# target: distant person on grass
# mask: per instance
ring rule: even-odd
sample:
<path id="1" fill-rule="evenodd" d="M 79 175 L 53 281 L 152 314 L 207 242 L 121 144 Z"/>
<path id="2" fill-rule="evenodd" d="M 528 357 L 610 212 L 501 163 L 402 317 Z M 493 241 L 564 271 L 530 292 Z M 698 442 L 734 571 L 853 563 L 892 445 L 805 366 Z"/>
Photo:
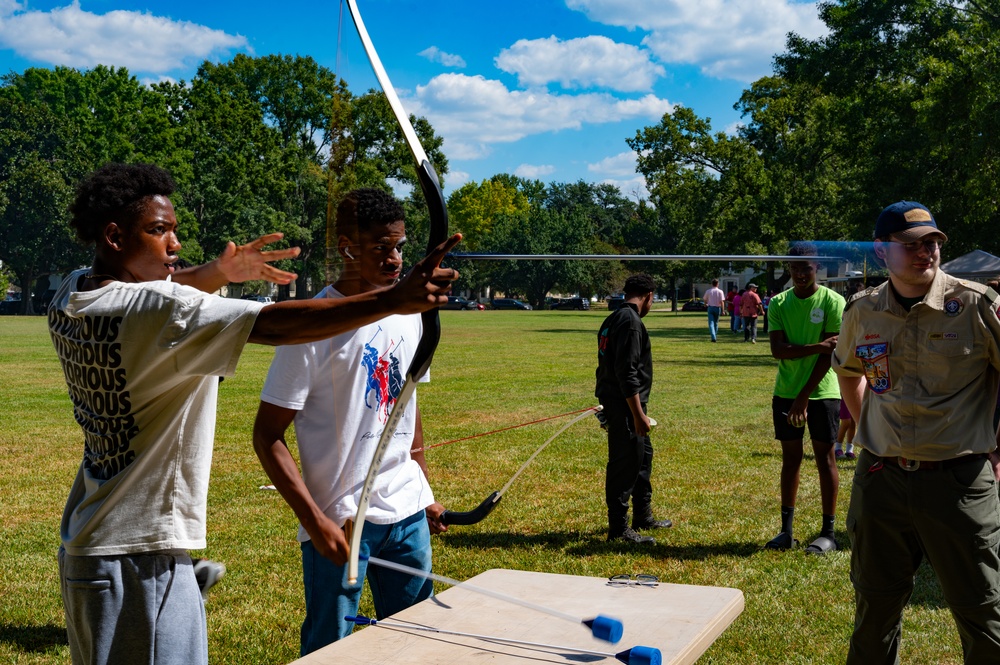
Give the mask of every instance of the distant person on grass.
<path id="1" fill-rule="evenodd" d="M 306 614 L 301 629 L 301 655 L 305 655 L 350 634 L 354 625 L 344 617 L 357 614 L 362 585 L 349 586 L 343 559 L 342 526 L 356 515 L 362 485 L 388 414 L 396 400 L 422 332 L 420 315 L 395 315 L 323 341 L 277 349 L 263 389 L 254 429 L 254 448 L 268 476 L 299 518 Z M 376 480 L 361 543 L 361 555 L 374 556 L 431 572 L 431 535 L 448 529 L 439 519 L 445 508 L 434 500 L 424 459 L 422 421 L 415 396 L 407 405 Z M 394 284 L 402 274 L 402 246 L 407 242 L 403 208 L 389 193 L 376 189 L 359 189 L 348 194 L 337 208 L 338 249 L 345 265 L 339 280 L 316 295 L 319 300 L 334 300 L 371 293 Z M 394 614 L 433 595 L 431 580 L 370 566 L 362 559 L 359 578 L 367 575 L 378 619 Z M 302 470 L 301 476 L 287 445 L 285 433 L 293 422 Z"/>
<path id="2" fill-rule="evenodd" d="M 199 267 L 176 271 L 179 249 L 176 215 L 169 198 L 175 187 L 171 177 L 157 166 L 110 164 L 81 182 L 70 215 L 80 241 L 96 244 L 92 267 L 72 272 L 61 285 L 48 309 L 49 328 L 84 440 L 83 457 L 62 518 L 59 568 L 73 664 L 135 663 L 207 664 L 207 637 L 204 606 L 188 550 L 205 548 L 207 492 L 214 434 L 219 377 L 233 374 L 245 343 L 292 344 L 328 338 L 395 313 L 415 313 L 443 304 L 456 272 L 436 266 L 458 239 L 457 235 L 438 248 L 395 287 L 345 299 L 284 302 L 270 305 L 208 294 L 229 283 L 261 278 L 286 284 L 296 276 L 267 266 L 267 261 L 294 257 L 298 250 L 261 251 L 266 244 L 282 237 L 276 233 L 239 247 L 230 243 L 217 260 Z"/>
<path id="3" fill-rule="evenodd" d="M 757 339 L 757 325 L 758 317 L 763 313 L 762 302 L 757 292 L 757 285 L 753 283 L 749 283 L 743 295 L 741 301 L 741 314 L 743 322 L 744 332 L 744 342 L 750 342 L 756 345 Z"/>
<path id="4" fill-rule="evenodd" d="M 651 347 L 648 333 L 641 320 L 650 312 L 656 284 L 650 275 L 639 274 L 628 277 L 624 286 L 625 303 L 602 322 L 598 335 L 598 363 L 595 394 L 603 408 L 608 436 L 608 462 L 606 470 L 606 497 L 609 525 L 608 540 L 647 544 L 656 543 L 654 538 L 638 534 L 640 530 L 671 527 L 673 523 L 669 519 L 657 520 L 653 515 L 651 478 L 653 451 L 649 435 L 652 426 L 646 413 L 653 375 Z M 630 497 L 633 511 L 632 526 L 628 527 L 628 512 Z"/>
<path id="5" fill-rule="evenodd" d="M 840 402 L 839 413 L 840 422 L 838 427 L 837 440 L 835 448 L 835 457 L 837 460 L 844 458 L 852 460 L 856 458 L 856 454 L 854 448 L 854 441 L 856 434 L 856 425 L 843 397 Z"/>
<path id="6" fill-rule="evenodd" d="M 769 337 L 771 353 L 779 362 L 772 402 L 775 437 L 781 442 L 782 462 L 780 481 L 781 507 L 781 532 L 765 545 L 768 549 L 787 550 L 798 544 L 793 535 L 793 521 L 803 456 L 805 426 L 808 426 L 820 482 L 822 523 L 819 535 L 805 550 L 811 554 L 823 554 L 837 549 L 834 528 L 839 479 L 833 446 L 837 438 L 840 394 L 836 377 L 830 369 L 830 356 L 836 344 L 845 302 L 841 295 L 816 283 L 818 264 L 813 260 L 791 260 L 788 265 L 793 287 L 774 296 L 769 303 Z M 816 246 L 800 242 L 790 249 L 790 256 L 816 255 Z"/>
<path id="7" fill-rule="evenodd" d="M 733 312 L 733 332 L 736 334 L 743 332 L 742 303 L 742 299 L 747 289 L 741 289 L 734 295 L 732 304 Z"/>
<path id="8" fill-rule="evenodd" d="M 705 292 L 703 299 L 706 304 L 711 342 L 717 342 L 718 326 L 721 314 L 722 314 L 726 303 L 726 297 L 722 290 L 718 287 L 719 282 L 717 278 L 711 281 L 712 287 Z"/>
<path id="9" fill-rule="evenodd" d="M 729 314 L 730 320 L 730 328 L 732 333 L 735 334 L 736 332 L 737 313 L 734 306 L 735 300 L 737 293 L 735 286 L 730 286 L 730 287 L 726 295 L 726 308 Z"/>
<path id="10" fill-rule="evenodd" d="M 851 577 L 857 606 L 847 662 L 860 665 L 899 663 L 903 610 L 914 588 L 914 574 L 925 557 L 936 574 L 944 598 L 957 625 L 966 664 L 1000 663 L 1000 507 L 997 490 L 1000 461 L 992 418 L 1000 377 L 1000 295 L 985 285 L 951 277 L 940 270 L 941 245 L 948 240 L 925 205 L 904 200 L 886 207 L 875 221 L 874 254 L 888 270 L 890 280 L 850 299 L 833 360 L 845 401 L 857 424 L 858 456 L 846 526 L 851 540 Z"/>

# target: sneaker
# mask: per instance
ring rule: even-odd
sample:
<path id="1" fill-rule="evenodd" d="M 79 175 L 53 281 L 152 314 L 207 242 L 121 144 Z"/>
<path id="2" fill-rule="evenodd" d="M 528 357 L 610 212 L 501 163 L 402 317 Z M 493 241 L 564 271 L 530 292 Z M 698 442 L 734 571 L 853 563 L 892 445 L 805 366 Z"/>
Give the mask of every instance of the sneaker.
<path id="1" fill-rule="evenodd" d="M 835 451 L 835 456 L 837 460 L 842 459 L 846 456 L 843 450 L 839 448 L 838 447 Z"/>
<path id="2" fill-rule="evenodd" d="M 856 459 L 856 454 L 854 451 L 850 451 L 846 453 L 845 454 L 846 459 L 852 460 Z"/>
<path id="3" fill-rule="evenodd" d="M 670 528 L 672 527 L 672 521 L 669 519 L 657 520 L 653 519 L 649 519 L 641 522 L 637 522 L 633 521 L 632 529 L 636 531 L 653 529 Z"/>
<path id="4" fill-rule="evenodd" d="M 194 573 L 203 598 L 207 600 L 207 595 L 210 588 L 216 584 L 225 574 L 226 568 L 224 564 L 206 559 L 196 559 L 194 562 Z"/>
<path id="5" fill-rule="evenodd" d="M 653 537 L 641 535 L 631 528 L 625 528 L 624 531 L 617 535 L 613 535 L 609 532 L 608 541 L 611 542 L 623 541 L 635 544 L 655 544 L 655 540 Z"/>

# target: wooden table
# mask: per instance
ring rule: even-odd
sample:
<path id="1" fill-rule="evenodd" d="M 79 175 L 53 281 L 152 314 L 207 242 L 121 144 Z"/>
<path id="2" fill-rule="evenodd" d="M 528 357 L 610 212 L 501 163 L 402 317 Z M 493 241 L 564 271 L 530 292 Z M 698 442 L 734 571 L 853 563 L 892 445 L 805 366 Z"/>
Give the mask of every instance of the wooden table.
<path id="1" fill-rule="evenodd" d="M 605 579 L 494 568 L 470 579 L 471 583 L 587 620 L 599 614 L 621 619 L 625 635 L 617 645 L 595 640 L 584 626 L 457 587 L 453 587 L 386 620 L 393 622 L 412 622 L 437 628 L 612 653 L 638 646 L 659 648 L 665 664 L 693 664 L 744 609 L 743 593 L 737 589 L 660 583 L 657 587 L 610 586 Z M 350 636 L 294 662 L 298 665 L 378 665 L 491 663 L 495 664 L 617 662 L 555 649 L 545 650 L 462 637 L 376 626 L 357 630 Z"/>

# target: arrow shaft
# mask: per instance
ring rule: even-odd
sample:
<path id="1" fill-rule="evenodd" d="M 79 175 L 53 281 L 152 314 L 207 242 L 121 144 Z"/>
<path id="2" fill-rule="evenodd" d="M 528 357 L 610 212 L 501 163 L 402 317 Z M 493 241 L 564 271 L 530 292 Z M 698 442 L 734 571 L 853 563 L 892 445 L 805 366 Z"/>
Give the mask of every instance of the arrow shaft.
<path id="1" fill-rule="evenodd" d="M 585 260 L 589 261 L 606 260 L 659 261 L 738 261 L 747 262 L 770 261 L 843 261 L 843 257 L 828 256 L 753 255 L 675 255 L 637 254 L 633 255 L 625 254 L 495 254 L 473 253 L 449 253 L 446 258 L 477 260 L 547 260 L 551 261 L 566 260 Z"/>
<path id="2" fill-rule="evenodd" d="M 577 624 L 584 623 L 581 619 L 572 615 L 506 594 L 458 580 L 408 566 L 374 557 L 369 557 L 368 561 L 382 567 L 417 576 L 455 586 L 499 600 L 530 609 Z"/>
<path id="3" fill-rule="evenodd" d="M 478 634 L 460 631 L 451 630 L 428 626 L 400 623 L 389 621 L 368 619 L 368 625 L 427 632 L 464 637 L 486 641 L 548 649 L 548 650 L 569 651 L 576 653 L 597 656 L 615 658 L 617 654 L 592 650 L 569 646 L 563 646 L 519 640 L 510 638 Z M 352 617 L 348 617 L 349 622 Z"/>

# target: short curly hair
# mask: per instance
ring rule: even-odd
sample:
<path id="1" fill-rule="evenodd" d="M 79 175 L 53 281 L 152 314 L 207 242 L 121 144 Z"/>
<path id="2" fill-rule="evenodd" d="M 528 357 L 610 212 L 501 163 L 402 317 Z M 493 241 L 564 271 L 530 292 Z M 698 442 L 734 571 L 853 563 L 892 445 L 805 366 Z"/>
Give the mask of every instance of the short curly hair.
<path id="1" fill-rule="evenodd" d="M 157 195 L 168 196 L 176 190 L 175 182 L 166 170 L 151 164 L 130 164 L 110 163 L 95 171 L 78 184 L 75 201 L 68 207 L 71 215 L 70 224 L 75 230 L 78 239 L 85 244 L 94 244 L 106 225 L 111 222 L 128 225 L 142 212 L 146 198 Z"/>
<path id="2" fill-rule="evenodd" d="M 799 241 L 792 244 L 788 253 L 789 256 L 818 256 L 819 252 L 817 244 L 807 241 Z"/>
<path id="3" fill-rule="evenodd" d="M 633 296 L 644 296 L 649 293 L 654 292 L 656 288 L 656 282 L 649 274 L 639 273 L 630 276 L 626 279 L 623 290 L 626 297 Z"/>
<path id="4" fill-rule="evenodd" d="M 338 235 L 352 236 L 356 232 L 366 232 L 375 224 L 388 224 L 399 221 L 405 221 L 405 212 L 398 200 L 386 191 L 376 188 L 359 188 L 348 193 L 337 207 L 336 228 Z"/>

